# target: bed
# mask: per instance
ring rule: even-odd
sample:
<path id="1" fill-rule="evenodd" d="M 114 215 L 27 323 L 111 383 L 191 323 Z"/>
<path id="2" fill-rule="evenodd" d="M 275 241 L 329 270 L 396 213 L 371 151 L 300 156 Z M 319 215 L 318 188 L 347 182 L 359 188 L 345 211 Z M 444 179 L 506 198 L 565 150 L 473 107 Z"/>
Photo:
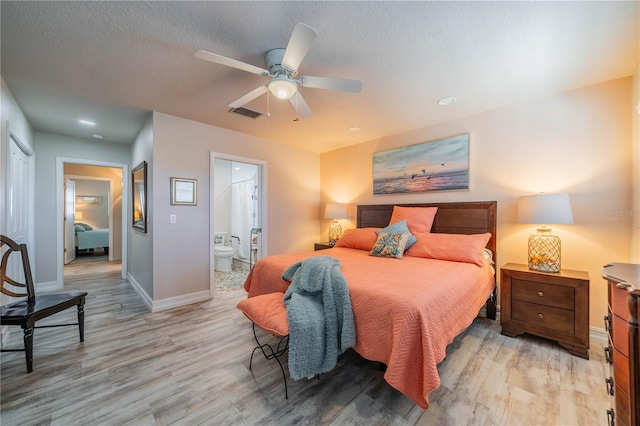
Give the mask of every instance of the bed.
<path id="1" fill-rule="evenodd" d="M 437 207 L 437 212 L 432 219 L 431 234 L 416 233 L 419 241 L 400 258 L 370 256 L 361 240 L 375 238 L 375 230 L 388 226 L 395 205 L 359 205 L 357 212 L 357 229 L 346 233 L 334 248 L 313 252 L 269 256 L 257 262 L 247 278 L 245 285 L 249 297 L 275 292 L 284 292 L 290 283 L 281 279 L 282 272 L 291 264 L 312 256 L 330 256 L 338 258 L 349 288 L 356 328 L 356 344 L 353 349 L 366 359 L 383 363 L 387 366 L 384 377 L 389 384 L 412 399 L 423 408 L 429 408 L 428 395 L 441 384 L 436 365 L 445 358 L 446 348 L 456 336 L 469 326 L 486 304 L 486 317 L 495 319 L 495 271 L 487 253 L 492 253 L 494 263 L 496 256 L 496 202 L 474 202 L 414 204 L 397 205 L 404 208 Z M 439 257 L 454 257 L 480 242 L 480 261 L 473 255 L 472 262 L 444 260 Z M 462 242 L 464 247 L 442 256 L 437 253 L 455 247 L 446 240 Z M 340 242 L 356 234 L 361 234 L 360 242 L 353 244 Z M 417 246 L 416 255 L 408 255 Z M 426 245 L 429 240 L 436 241 L 430 246 Z"/>
<path id="2" fill-rule="evenodd" d="M 104 249 L 105 253 L 108 253 L 109 247 L 109 229 L 103 229 L 93 228 L 88 225 L 80 223 L 75 223 L 76 243 L 76 253 L 80 250 L 88 250 L 102 248 Z"/>

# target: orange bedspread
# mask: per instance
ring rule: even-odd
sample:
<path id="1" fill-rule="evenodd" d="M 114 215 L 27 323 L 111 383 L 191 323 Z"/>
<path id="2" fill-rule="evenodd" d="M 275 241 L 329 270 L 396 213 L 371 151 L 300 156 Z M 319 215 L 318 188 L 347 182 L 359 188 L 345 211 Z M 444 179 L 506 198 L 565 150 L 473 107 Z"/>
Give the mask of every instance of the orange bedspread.
<path id="1" fill-rule="evenodd" d="M 290 283 L 281 279 L 282 272 L 290 265 L 310 256 L 332 256 L 340 259 L 341 267 L 349 288 L 354 314 L 356 329 L 356 351 L 366 359 L 385 363 L 387 367 L 384 377 L 389 384 L 411 398 L 421 407 L 428 408 L 428 394 L 441 384 L 436 365 L 444 359 L 446 348 L 460 332 L 470 325 L 494 287 L 493 271 L 487 262 L 482 268 L 472 264 L 406 256 L 401 259 L 373 257 L 366 251 L 347 248 L 333 248 L 328 250 L 267 257 L 257 262 L 247 278 L 244 286 L 250 297 L 262 294 L 285 291 Z"/>

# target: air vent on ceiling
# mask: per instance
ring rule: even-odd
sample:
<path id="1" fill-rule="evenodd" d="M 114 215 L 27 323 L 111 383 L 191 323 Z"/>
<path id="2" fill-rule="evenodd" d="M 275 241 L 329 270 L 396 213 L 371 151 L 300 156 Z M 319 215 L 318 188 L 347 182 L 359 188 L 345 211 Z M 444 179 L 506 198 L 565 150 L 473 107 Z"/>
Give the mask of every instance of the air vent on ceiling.
<path id="1" fill-rule="evenodd" d="M 230 112 L 242 115 L 250 118 L 255 119 L 264 114 L 262 114 L 262 113 L 242 107 L 236 107 L 238 108 L 233 108 L 228 111 Z"/>

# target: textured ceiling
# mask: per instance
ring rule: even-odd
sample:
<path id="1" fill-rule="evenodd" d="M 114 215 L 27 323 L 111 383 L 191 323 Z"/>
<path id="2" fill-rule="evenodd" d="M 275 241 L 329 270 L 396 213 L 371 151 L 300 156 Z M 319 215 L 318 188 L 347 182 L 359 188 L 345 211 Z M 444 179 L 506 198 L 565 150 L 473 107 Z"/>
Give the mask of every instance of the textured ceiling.
<path id="1" fill-rule="evenodd" d="M 635 2 L 152 2 L 1 2 L 1 74 L 35 130 L 86 138 L 92 133 L 104 134 L 106 141 L 130 143 L 151 110 L 218 126 L 320 152 L 469 115 L 506 105 L 631 75 L 640 58 L 639 46 L 640 6 Z M 363 92 L 356 94 L 306 88 L 300 89 L 314 115 L 294 123 L 295 112 L 289 102 L 271 98 L 269 115 L 253 120 L 228 112 L 227 104 L 266 82 L 267 78 L 197 59 L 193 55 L 200 48 L 264 68 L 264 54 L 275 47 L 285 47 L 295 23 L 302 22 L 316 29 L 319 35 L 299 68 L 302 74 L 363 80 Z M 267 96 L 261 96 L 246 107 L 267 113 Z M 78 126 L 77 118 L 90 118 L 99 124 L 94 130 Z M 458 102 L 447 106 L 437 105 L 438 98 L 454 96 Z M 347 131 L 352 125 L 362 128 L 357 132 Z"/>

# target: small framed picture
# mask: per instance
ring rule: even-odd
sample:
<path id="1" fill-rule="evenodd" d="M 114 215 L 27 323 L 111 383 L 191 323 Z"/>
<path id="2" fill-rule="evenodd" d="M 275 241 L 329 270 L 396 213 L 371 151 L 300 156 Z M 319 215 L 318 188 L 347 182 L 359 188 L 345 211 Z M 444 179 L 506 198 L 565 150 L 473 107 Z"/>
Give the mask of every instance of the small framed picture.
<path id="1" fill-rule="evenodd" d="M 170 179 L 171 185 L 171 205 L 186 205 L 195 206 L 197 203 L 197 179 L 191 179 L 171 177 Z"/>

